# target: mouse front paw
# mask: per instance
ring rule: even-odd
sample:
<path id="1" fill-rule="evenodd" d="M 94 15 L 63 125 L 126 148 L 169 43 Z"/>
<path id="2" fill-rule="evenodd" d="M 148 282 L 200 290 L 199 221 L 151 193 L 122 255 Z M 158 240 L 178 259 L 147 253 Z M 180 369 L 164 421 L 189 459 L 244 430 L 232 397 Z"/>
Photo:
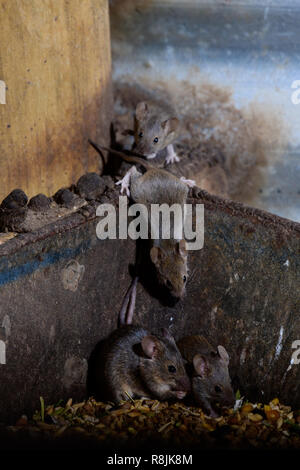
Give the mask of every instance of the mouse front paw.
<path id="1" fill-rule="evenodd" d="M 219 415 L 216 411 L 211 408 L 208 410 L 204 410 L 206 415 L 207 416 L 211 418 L 218 418 L 219 416 Z"/>
<path id="2" fill-rule="evenodd" d="M 171 164 L 177 162 L 181 161 L 180 160 L 180 159 L 175 152 L 174 153 L 166 156 L 166 164 Z"/>
<path id="3" fill-rule="evenodd" d="M 180 160 L 180 159 L 177 155 L 172 144 L 171 144 L 167 146 L 167 153 L 165 161 L 167 165 L 172 163 L 179 162 Z"/>
<path id="4" fill-rule="evenodd" d="M 190 179 L 186 179 L 185 177 L 181 177 L 180 179 L 183 183 L 187 184 L 187 186 L 192 188 L 193 187 L 197 184 L 196 183 L 195 181 Z"/>
<path id="5" fill-rule="evenodd" d="M 130 188 L 129 190 L 130 184 L 130 176 L 129 179 L 127 175 L 125 175 L 120 181 L 116 182 L 116 185 L 121 185 L 120 192 L 122 195 L 125 191 L 128 197 L 130 197 Z"/>
<path id="6" fill-rule="evenodd" d="M 186 396 L 187 393 L 184 391 L 178 391 L 174 392 L 175 397 L 181 400 L 182 399 Z"/>

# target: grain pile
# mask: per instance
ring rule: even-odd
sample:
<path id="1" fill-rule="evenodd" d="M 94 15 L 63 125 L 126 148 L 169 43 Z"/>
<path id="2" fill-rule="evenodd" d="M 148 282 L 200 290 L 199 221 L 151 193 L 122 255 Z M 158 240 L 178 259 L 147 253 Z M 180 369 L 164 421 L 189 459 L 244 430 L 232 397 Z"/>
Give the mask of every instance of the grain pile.
<path id="1" fill-rule="evenodd" d="M 17 436 L 29 437 L 33 441 L 51 442 L 55 445 L 67 440 L 91 442 L 99 446 L 113 445 L 133 447 L 146 445 L 150 443 L 181 448 L 222 448 L 237 449 L 256 448 L 260 449 L 271 448 L 300 448 L 300 411 L 292 411 L 290 407 L 281 404 L 277 398 L 265 405 L 260 403 L 254 404 L 246 402 L 235 409 L 228 409 L 219 418 L 210 418 L 204 415 L 201 409 L 193 406 L 188 406 L 180 402 L 170 403 L 146 399 L 124 402 L 117 406 L 112 403 L 97 402 L 92 398 L 80 403 L 73 403 L 71 398 L 65 405 L 60 403 L 46 407 L 41 397 L 41 407 L 30 420 L 26 416 L 22 416 L 15 425 L 6 428 L 6 432 L 16 440 Z"/>

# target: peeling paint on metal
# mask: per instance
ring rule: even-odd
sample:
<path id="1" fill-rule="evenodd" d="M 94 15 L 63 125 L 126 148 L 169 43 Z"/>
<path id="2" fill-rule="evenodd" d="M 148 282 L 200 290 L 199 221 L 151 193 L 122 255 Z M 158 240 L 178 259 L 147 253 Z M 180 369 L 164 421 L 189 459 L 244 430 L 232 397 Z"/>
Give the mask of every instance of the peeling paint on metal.
<path id="1" fill-rule="evenodd" d="M 240 363 L 241 365 L 244 364 L 246 357 L 246 349 L 244 348 L 241 353 L 240 358 Z"/>
<path id="2" fill-rule="evenodd" d="M 86 379 L 88 367 L 87 359 L 77 357 L 73 356 L 66 360 L 64 367 L 64 371 L 63 384 L 66 389 L 71 389 L 72 386 L 80 384 L 86 384 Z"/>
<path id="3" fill-rule="evenodd" d="M 281 352 L 282 348 L 282 343 L 284 330 L 283 326 L 281 326 L 279 334 L 279 337 L 278 342 L 276 346 L 275 355 L 275 360 L 278 359 L 279 356 Z"/>
<path id="4" fill-rule="evenodd" d="M 77 290 L 79 283 L 82 278 L 85 271 L 85 266 L 81 265 L 75 260 L 70 260 L 65 267 L 62 272 L 62 282 L 65 289 L 74 292 Z"/>
<path id="5" fill-rule="evenodd" d="M 11 332 L 11 324 L 10 317 L 7 315 L 5 315 L 2 322 L 2 326 L 5 330 L 6 339 L 7 338 L 10 336 Z"/>
<path id="6" fill-rule="evenodd" d="M 55 336 L 55 326 L 53 325 L 51 325 L 49 335 L 49 342 L 52 343 L 54 342 Z"/>
<path id="7" fill-rule="evenodd" d="M 44 255 L 42 260 L 36 259 L 32 261 L 12 267 L 6 266 L 0 273 L 0 287 L 14 281 L 18 280 L 18 279 L 31 274 L 38 270 L 42 269 L 55 264 L 65 259 L 73 258 L 77 256 L 83 251 L 89 248 L 90 240 L 82 243 L 74 249 L 69 249 L 69 248 L 56 252 L 51 252 Z"/>
<path id="8" fill-rule="evenodd" d="M 4 341 L 0 340 L 0 363 L 1 365 L 5 365 L 6 363 L 6 345 Z"/>

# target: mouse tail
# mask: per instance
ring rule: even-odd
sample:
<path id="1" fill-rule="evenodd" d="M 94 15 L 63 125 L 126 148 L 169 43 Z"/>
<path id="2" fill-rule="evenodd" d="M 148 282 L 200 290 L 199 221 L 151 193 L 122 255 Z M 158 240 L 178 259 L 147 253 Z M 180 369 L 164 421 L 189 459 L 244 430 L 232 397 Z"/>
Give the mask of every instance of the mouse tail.
<path id="1" fill-rule="evenodd" d="M 125 153 L 112 149 L 113 148 L 103 146 L 95 143 L 90 139 L 88 139 L 88 141 L 101 155 L 103 150 L 118 156 L 124 160 L 130 163 L 137 163 L 139 164 L 148 170 L 149 169 L 153 167 L 147 162 L 147 161 L 142 158 L 141 158 L 140 154 L 136 154 L 132 152 L 131 152 L 130 156 Z"/>
<path id="2" fill-rule="evenodd" d="M 97 144 L 95 144 L 92 140 L 88 139 L 89 144 L 98 152 L 100 156 L 102 161 L 103 169 L 105 168 L 106 163 L 103 153 Z"/>
<path id="3" fill-rule="evenodd" d="M 132 321 L 134 313 L 136 301 L 136 292 L 137 288 L 138 276 L 136 276 L 133 280 L 127 292 L 123 301 L 119 315 L 119 322 L 120 326 L 124 325 L 128 325 L 132 324 Z"/>

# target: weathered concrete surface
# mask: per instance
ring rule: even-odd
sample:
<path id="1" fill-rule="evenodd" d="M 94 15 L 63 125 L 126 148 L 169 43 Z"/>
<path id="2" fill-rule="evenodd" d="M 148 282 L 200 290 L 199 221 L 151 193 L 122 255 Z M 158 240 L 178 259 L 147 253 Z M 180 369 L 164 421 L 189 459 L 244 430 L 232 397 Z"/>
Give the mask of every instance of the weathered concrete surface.
<path id="1" fill-rule="evenodd" d="M 96 236 L 95 201 L 74 214 L 33 233 L 22 234 L 0 246 L 0 338 L 5 345 L 6 363 L 0 365 L 0 420 L 11 420 L 22 412 L 29 412 L 38 407 L 41 394 L 47 403 L 71 396 L 78 400 L 84 396 L 88 359 L 97 343 L 116 327 L 119 308 L 131 279 L 129 266 L 135 259 L 135 242 L 131 240 L 99 241 Z M 193 195 L 194 202 L 205 203 L 205 247 L 200 251 L 190 253 L 190 276 L 185 300 L 173 305 L 143 277 L 139 286 L 135 321 L 153 330 L 169 326 L 176 337 L 186 334 L 200 332 L 207 335 L 214 344 L 223 344 L 231 355 L 231 373 L 237 387 L 251 399 L 266 399 L 276 396 L 287 403 L 300 406 L 300 365 L 294 365 L 288 370 L 293 352 L 292 345 L 294 340 L 300 339 L 299 295 L 300 269 L 300 225 L 230 201 L 226 202 L 197 189 Z M 102 197 L 102 202 L 117 201 L 118 195 L 115 190 L 107 190 Z"/>

